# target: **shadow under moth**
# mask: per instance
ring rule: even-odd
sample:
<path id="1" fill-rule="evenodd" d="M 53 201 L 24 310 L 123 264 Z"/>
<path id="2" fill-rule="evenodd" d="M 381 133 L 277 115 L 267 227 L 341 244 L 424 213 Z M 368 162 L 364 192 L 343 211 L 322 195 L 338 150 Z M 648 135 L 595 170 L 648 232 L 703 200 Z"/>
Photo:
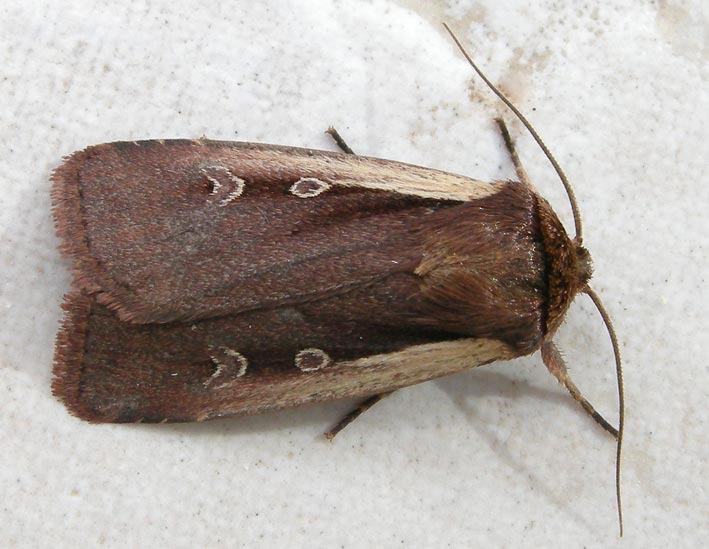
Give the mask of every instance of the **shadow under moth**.
<path id="1" fill-rule="evenodd" d="M 576 220 L 576 237 L 571 239 L 549 204 L 533 188 L 520 164 L 504 124 L 500 124 L 521 181 L 486 182 L 412 165 L 355 155 L 334 130 L 329 130 L 344 152 L 340 153 L 249 143 L 196 140 L 155 140 L 97 145 L 73 154 L 53 174 L 53 208 L 62 252 L 73 264 L 74 287 L 63 303 L 66 314 L 56 342 L 53 391 L 76 417 L 92 422 L 186 422 L 262 412 L 329 400 L 358 397 L 368 399 L 327 434 L 333 435 L 381 397 L 396 389 L 477 366 L 541 351 L 544 364 L 601 425 L 618 438 L 616 483 L 618 487 L 622 420 L 618 432 L 595 411 L 571 381 L 552 339 L 574 297 L 581 292 L 590 295 L 607 324 L 620 370 L 617 341 L 606 312 L 588 285 L 592 262 L 582 243 L 579 211 L 565 176 L 525 118 L 480 72 L 454 36 L 471 65 L 530 130 L 557 169 L 569 193 Z"/>

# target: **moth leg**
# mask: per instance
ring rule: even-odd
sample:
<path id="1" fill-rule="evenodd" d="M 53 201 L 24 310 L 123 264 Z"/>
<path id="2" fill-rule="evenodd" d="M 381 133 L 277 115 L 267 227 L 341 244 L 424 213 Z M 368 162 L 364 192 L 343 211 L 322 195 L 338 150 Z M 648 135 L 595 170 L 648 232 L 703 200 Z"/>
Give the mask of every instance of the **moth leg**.
<path id="1" fill-rule="evenodd" d="M 331 126 L 326 132 L 332 137 L 340 149 L 345 153 L 354 155 L 355 154 L 351 148 L 347 144 L 339 133 L 335 128 Z"/>
<path id="2" fill-rule="evenodd" d="M 580 391 L 570 379 L 565 363 L 558 349 L 552 341 L 543 342 L 541 349 L 542 358 L 545 365 L 549 371 L 561 384 L 565 386 L 572 396 L 596 422 L 613 436 L 617 438 L 618 432 L 583 396 Z"/>
<path id="3" fill-rule="evenodd" d="M 387 396 L 393 393 L 394 391 L 387 392 L 372 396 L 363 401 L 360 405 L 343 417 L 331 430 L 327 431 L 324 435 L 328 440 L 332 440 L 336 435 L 351 423 L 375 404 Z"/>
<path id="4" fill-rule="evenodd" d="M 526 171 L 523 166 L 516 150 L 515 144 L 510 135 L 507 126 L 502 118 L 496 118 L 495 120 L 501 133 L 506 146 L 510 154 L 511 159 L 514 165 L 518 177 L 521 183 L 530 188 L 535 189 Z"/>

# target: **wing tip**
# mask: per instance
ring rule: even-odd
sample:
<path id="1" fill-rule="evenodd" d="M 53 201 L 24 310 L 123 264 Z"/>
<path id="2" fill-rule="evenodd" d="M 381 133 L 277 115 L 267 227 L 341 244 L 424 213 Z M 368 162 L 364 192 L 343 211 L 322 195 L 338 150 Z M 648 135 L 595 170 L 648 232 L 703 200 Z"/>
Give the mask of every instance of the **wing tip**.
<path id="1" fill-rule="evenodd" d="M 74 276 L 74 285 L 89 294 L 96 293 L 103 289 L 100 282 L 103 277 L 98 264 L 91 254 L 87 237 L 80 185 L 81 171 L 88 159 L 105 149 L 106 145 L 96 145 L 74 153 L 64 158 L 64 162 L 53 171 L 50 177 L 52 187 L 50 192 L 55 232 L 60 241 L 59 246 L 60 253 L 71 262 L 71 269 Z"/>
<path id="2" fill-rule="evenodd" d="M 82 378 L 85 346 L 91 303 L 89 296 L 76 292 L 66 295 L 62 305 L 65 315 L 57 335 L 55 346 L 53 376 L 51 387 L 53 395 L 64 404 L 70 413 L 77 418 L 93 423 L 105 421 L 86 405 L 82 393 Z"/>
<path id="3" fill-rule="evenodd" d="M 74 287 L 89 295 L 93 295 L 97 301 L 111 310 L 123 321 L 138 323 L 162 322 L 173 319 L 167 315 L 159 315 L 142 300 L 137 300 L 131 291 L 122 287 L 103 269 L 92 253 L 87 236 L 80 184 L 81 178 L 81 170 L 90 159 L 115 149 L 124 142 L 122 142 L 94 145 L 66 156 L 62 164 L 53 171 L 50 177 L 53 186 L 50 191 L 55 231 L 60 241 L 59 248 L 61 255 L 70 261 Z M 77 296 L 71 296 L 66 303 L 77 301 Z M 130 142 L 125 142 L 126 145 L 138 146 Z"/>
<path id="4" fill-rule="evenodd" d="M 66 295 L 62 304 L 65 314 L 56 338 L 51 388 L 53 396 L 63 403 L 72 416 L 90 423 L 159 423 L 167 421 L 164 417 L 145 417 L 147 412 L 128 408 L 105 407 L 92 405 L 92 389 L 88 386 L 84 376 L 87 367 L 86 358 L 86 344 L 90 329 L 89 325 L 92 313 L 92 308 L 96 306 L 95 296 L 90 296 L 78 290 Z"/>

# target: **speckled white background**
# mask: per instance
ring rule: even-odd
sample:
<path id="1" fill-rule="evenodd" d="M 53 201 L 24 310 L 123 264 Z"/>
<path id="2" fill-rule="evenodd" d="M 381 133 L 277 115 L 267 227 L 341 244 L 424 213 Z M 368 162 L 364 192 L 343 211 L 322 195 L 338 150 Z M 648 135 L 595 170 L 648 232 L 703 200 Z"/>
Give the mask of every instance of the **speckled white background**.
<path id="1" fill-rule="evenodd" d="M 260 141 L 317 148 L 333 148 L 323 130 L 335 124 L 357 152 L 441 168 L 483 179 L 514 175 L 491 118 L 502 109 L 465 64 L 439 24 L 444 19 L 453 26 L 492 79 L 501 84 L 540 130 L 573 181 L 584 216 L 587 245 L 596 259 L 595 285 L 614 317 L 624 352 L 628 410 L 624 481 L 626 547 L 698 547 L 707 541 L 709 517 L 707 490 L 707 272 L 709 182 L 707 178 L 709 9 L 703 0 L 578 2 L 367 1 L 33 1 L 5 0 L 0 8 L 0 437 L 0 547 L 418 547 L 523 546 L 594 547 L 618 545 L 613 489 L 613 441 L 584 415 L 542 367 L 539 356 L 496 365 L 400 391 L 371 410 L 330 445 L 319 436 L 353 405 L 348 401 L 252 418 L 179 426 L 90 426 L 70 417 L 49 390 L 53 341 L 60 317 L 61 295 L 70 287 L 67 263 L 58 256 L 50 212 L 48 176 L 64 155 L 93 143 L 147 138 L 198 137 Z M 610 348 L 601 323 L 585 298 L 579 298 L 558 338 L 578 384 L 607 416 L 615 418 L 617 408 Z M 568 225 L 571 216 L 562 189 L 537 147 L 513 124 L 528 171 Z"/>

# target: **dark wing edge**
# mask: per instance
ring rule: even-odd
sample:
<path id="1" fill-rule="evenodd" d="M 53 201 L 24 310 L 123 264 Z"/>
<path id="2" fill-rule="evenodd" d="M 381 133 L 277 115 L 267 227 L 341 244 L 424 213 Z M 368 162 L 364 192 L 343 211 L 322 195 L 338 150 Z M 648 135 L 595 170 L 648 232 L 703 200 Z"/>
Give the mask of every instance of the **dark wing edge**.
<path id="1" fill-rule="evenodd" d="M 92 411 L 84 406 L 81 396 L 81 392 L 84 358 L 85 342 L 91 305 L 91 299 L 84 295 L 76 293 L 66 295 L 62 305 L 65 314 L 56 338 L 55 344 L 54 363 L 51 388 L 52 394 L 64 404 L 72 415 L 89 422 L 95 423 L 102 421 L 94 415 Z"/>
<path id="2" fill-rule="evenodd" d="M 122 315 L 127 311 L 141 308 L 141 301 L 132 294 L 119 286 L 92 255 L 88 243 L 79 184 L 81 167 L 91 158 L 111 149 L 114 144 L 110 143 L 88 147 L 65 157 L 64 162 L 52 172 L 50 179 L 52 183 L 51 198 L 55 230 L 60 241 L 59 250 L 64 257 L 70 260 L 73 277 L 73 286 L 89 294 L 95 295 L 98 302 L 106 306 L 117 314 Z M 73 315 L 78 318 L 85 305 L 77 299 L 72 300 L 66 299 L 63 305 L 67 308 L 67 319 L 64 326 L 69 326 L 69 316 Z"/>

